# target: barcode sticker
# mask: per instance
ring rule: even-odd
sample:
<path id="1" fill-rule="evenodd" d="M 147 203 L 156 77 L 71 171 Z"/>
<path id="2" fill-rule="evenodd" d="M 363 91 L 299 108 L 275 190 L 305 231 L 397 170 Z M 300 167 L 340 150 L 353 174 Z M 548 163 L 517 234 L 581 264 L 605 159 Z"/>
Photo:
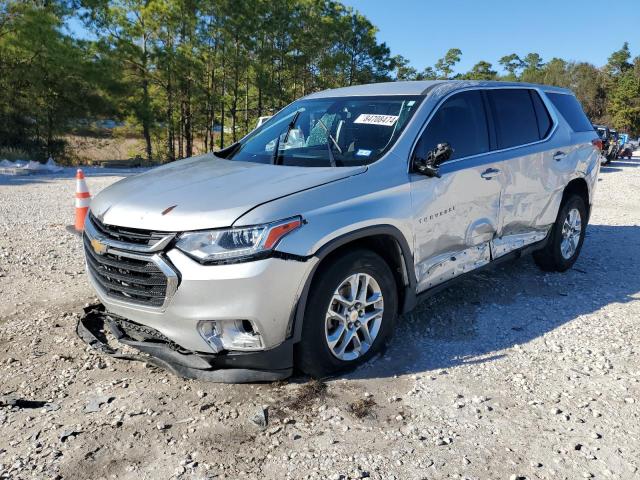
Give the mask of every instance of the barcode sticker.
<path id="1" fill-rule="evenodd" d="M 386 126 L 393 126 L 399 117 L 392 115 L 366 114 L 360 114 L 354 123 L 359 124 L 364 124 Z"/>

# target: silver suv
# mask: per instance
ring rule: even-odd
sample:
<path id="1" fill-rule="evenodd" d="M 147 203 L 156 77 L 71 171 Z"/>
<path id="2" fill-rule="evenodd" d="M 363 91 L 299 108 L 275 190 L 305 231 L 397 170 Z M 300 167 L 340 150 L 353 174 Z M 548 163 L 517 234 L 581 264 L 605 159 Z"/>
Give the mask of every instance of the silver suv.
<path id="1" fill-rule="evenodd" d="M 468 273 L 531 251 L 543 271 L 564 271 L 572 266 L 581 251 L 599 170 L 599 140 L 575 96 L 569 90 L 532 84 L 466 81 L 433 81 L 372 84 L 314 93 L 292 103 L 240 141 L 222 151 L 179 161 L 118 182 L 94 198 L 85 226 L 84 243 L 89 278 L 105 308 L 103 317 L 120 341 L 152 355 L 166 367 L 183 376 L 233 382 L 282 379 L 290 375 L 294 367 L 313 376 L 325 376 L 365 362 L 391 338 L 398 315 L 411 310 L 417 302 Z"/>

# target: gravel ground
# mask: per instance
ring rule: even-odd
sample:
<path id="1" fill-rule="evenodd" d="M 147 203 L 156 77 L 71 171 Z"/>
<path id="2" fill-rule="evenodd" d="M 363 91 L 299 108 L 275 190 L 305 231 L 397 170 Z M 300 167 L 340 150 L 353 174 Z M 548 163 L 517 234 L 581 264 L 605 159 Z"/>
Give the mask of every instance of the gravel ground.
<path id="1" fill-rule="evenodd" d="M 402 319 L 388 352 L 351 374 L 322 383 L 300 378 L 264 385 L 221 385 L 181 379 L 143 363 L 113 360 L 89 351 L 73 332 L 81 307 L 94 299 L 83 270 L 80 241 L 63 228 L 72 222 L 74 184 L 71 171 L 56 177 L 0 178 L 0 478 L 49 479 L 263 478 L 514 479 L 640 478 L 640 453 L 640 185 L 640 157 L 602 169 L 596 201 L 582 254 L 574 268 L 563 274 L 543 274 L 528 257 L 473 276 L 420 306 Z M 89 171 L 88 184 L 93 194 L 118 179 L 122 172 Z"/>

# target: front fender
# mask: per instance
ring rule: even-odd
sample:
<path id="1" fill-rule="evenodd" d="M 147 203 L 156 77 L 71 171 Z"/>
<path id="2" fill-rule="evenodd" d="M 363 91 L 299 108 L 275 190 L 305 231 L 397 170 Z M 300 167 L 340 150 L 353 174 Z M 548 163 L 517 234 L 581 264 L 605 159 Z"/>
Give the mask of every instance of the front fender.
<path id="1" fill-rule="evenodd" d="M 285 237 L 277 246 L 277 251 L 303 258 L 315 257 L 319 260 L 309 274 L 291 317 L 288 331 L 295 341 L 299 340 L 301 333 L 306 301 L 313 277 L 322 260 L 332 252 L 350 242 L 377 235 L 385 235 L 394 238 L 400 250 L 406 276 L 406 281 L 402 311 L 409 311 L 416 304 L 416 282 L 413 249 L 414 240 L 410 188 L 406 172 L 385 170 L 378 165 L 372 165 L 365 173 L 299 193 L 258 206 L 235 222 L 234 226 L 254 225 L 301 214 L 306 225 Z"/>
<path id="2" fill-rule="evenodd" d="M 407 284 L 399 287 L 404 289 L 403 302 L 400 312 L 405 313 L 413 309 L 417 302 L 416 288 L 417 284 L 412 252 L 404 235 L 396 228 L 390 225 L 375 225 L 352 231 L 333 239 L 321 247 L 314 255 L 318 260 L 305 281 L 303 288 L 289 323 L 288 331 L 294 342 L 298 342 L 301 336 L 305 310 L 308 296 L 314 276 L 323 259 L 339 248 L 349 243 L 368 237 L 379 235 L 386 235 L 394 238 L 400 250 L 401 260 L 404 264 L 404 271 L 407 276 Z"/>
<path id="3" fill-rule="evenodd" d="M 234 222 L 234 226 L 245 226 L 265 223 L 301 214 L 306 224 L 301 228 L 284 237 L 277 247 L 278 251 L 304 257 L 315 255 L 322 247 L 335 239 L 356 231 L 375 226 L 388 225 L 398 230 L 413 251 L 413 220 L 411 206 L 410 186 L 407 173 L 398 168 L 389 168 L 388 164 L 373 164 L 363 173 L 304 191 L 257 206 Z"/>

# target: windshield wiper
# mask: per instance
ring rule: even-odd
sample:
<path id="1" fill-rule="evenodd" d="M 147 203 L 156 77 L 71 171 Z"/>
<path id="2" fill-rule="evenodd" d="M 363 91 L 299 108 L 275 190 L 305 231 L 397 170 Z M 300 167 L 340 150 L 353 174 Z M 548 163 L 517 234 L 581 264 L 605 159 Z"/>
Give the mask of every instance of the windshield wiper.
<path id="1" fill-rule="evenodd" d="M 327 134 L 328 139 L 330 139 L 335 146 L 341 154 L 343 153 L 341 149 L 327 127 L 322 120 L 323 119 L 318 119 L 318 122 L 323 128 Z M 328 140 L 327 142 L 328 152 L 330 163 L 332 167 L 337 167 L 331 146 Z"/>
<path id="2" fill-rule="evenodd" d="M 284 137 L 284 144 L 286 145 L 289 135 L 291 131 L 295 126 L 295 124 L 302 110 L 297 110 L 292 119 L 289 123 L 285 132 Z M 279 149 L 281 133 L 277 138 L 271 163 L 275 165 L 279 164 L 279 160 L 280 156 Z"/>

